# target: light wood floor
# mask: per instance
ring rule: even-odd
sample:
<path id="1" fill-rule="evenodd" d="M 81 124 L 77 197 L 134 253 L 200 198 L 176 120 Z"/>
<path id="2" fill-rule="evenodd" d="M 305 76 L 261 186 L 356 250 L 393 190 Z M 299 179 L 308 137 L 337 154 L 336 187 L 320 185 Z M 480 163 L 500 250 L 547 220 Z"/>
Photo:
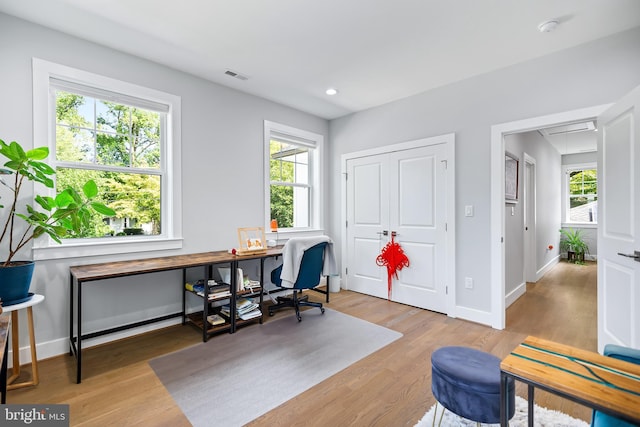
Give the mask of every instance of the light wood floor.
<path id="1" fill-rule="evenodd" d="M 344 290 L 332 295 L 328 307 L 401 332 L 404 337 L 349 367 L 252 422 L 249 426 L 413 426 L 435 402 L 431 392 L 431 376 L 430 355 L 435 349 L 447 345 L 466 345 L 504 357 L 529 334 L 590 350 L 596 351 L 596 265 L 580 266 L 561 263 L 536 284 L 528 284 L 528 292 L 507 310 L 507 328 L 502 331 L 435 313 Z M 39 386 L 8 392 L 8 403 L 70 403 L 71 426 L 186 426 L 190 424 L 146 362 L 150 359 L 200 342 L 201 336 L 192 326 L 176 326 L 92 348 L 83 353 L 84 380 L 80 385 L 75 384 L 75 363 L 72 357 L 63 355 L 39 362 L 41 382 Z M 590 416 L 590 410 L 573 403 L 539 391 L 536 395 L 536 403 L 587 420 Z M 526 396 L 526 389 L 521 383 L 516 390 L 519 395 Z M 320 300 L 320 295 L 311 293 L 311 299 Z M 289 314 L 280 310 L 277 317 Z M 215 346 L 215 337 L 208 343 Z"/>

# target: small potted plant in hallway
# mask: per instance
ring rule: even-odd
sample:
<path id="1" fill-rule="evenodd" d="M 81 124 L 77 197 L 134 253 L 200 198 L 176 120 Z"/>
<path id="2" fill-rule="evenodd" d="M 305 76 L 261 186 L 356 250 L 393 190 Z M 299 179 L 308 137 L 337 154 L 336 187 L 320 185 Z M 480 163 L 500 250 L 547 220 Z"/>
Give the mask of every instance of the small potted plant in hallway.
<path id="1" fill-rule="evenodd" d="M 589 249 L 587 244 L 584 240 L 582 230 L 578 229 L 569 228 L 567 229 L 560 229 L 561 236 L 560 245 L 561 250 L 566 251 L 568 261 L 578 264 L 584 264 L 585 258 L 585 254 L 589 254 Z"/>
<path id="2" fill-rule="evenodd" d="M 96 183 L 91 179 L 82 186 L 82 194 L 72 188 L 67 188 L 57 193 L 55 198 L 35 194 L 36 207 L 27 203 L 22 213 L 19 201 L 21 191 L 28 182 L 38 183 L 50 188 L 54 187 L 53 177 L 56 171 L 43 161 L 49 154 L 48 147 L 40 147 L 25 151 L 21 145 L 15 141 L 7 144 L 0 138 L 0 154 L 9 160 L 0 168 L 0 183 L 10 190 L 12 200 L 8 206 L 3 206 L 0 199 L 0 217 L 7 209 L 6 218 L 1 222 L 0 237 L 0 252 L 6 257 L 0 260 L 0 297 L 5 305 L 15 304 L 29 299 L 29 289 L 34 266 L 34 261 L 13 260 L 19 251 L 34 239 L 46 234 L 57 243 L 61 243 L 61 239 L 77 235 L 87 223 L 94 211 L 106 216 L 112 216 L 116 213 L 110 208 L 95 200 L 98 190 Z"/>

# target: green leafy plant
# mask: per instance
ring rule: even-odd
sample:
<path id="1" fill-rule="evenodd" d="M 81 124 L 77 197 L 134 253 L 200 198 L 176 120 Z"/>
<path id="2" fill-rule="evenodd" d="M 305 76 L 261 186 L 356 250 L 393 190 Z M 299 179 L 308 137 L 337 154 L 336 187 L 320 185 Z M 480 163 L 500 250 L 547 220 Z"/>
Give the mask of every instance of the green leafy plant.
<path id="1" fill-rule="evenodd" d="M 59 192 L 55 197 L 36 195 L 34 199 L 38 206 L 27 204 L 25 213 L 17 212 L 20 193 L 26 182 L 34 182 L 42 184 L 48 188 L 54 188 L 53 177 L 56 171 L 43 161 L 49 154 L 48 147 L 40 147 L 25 151 L 19 143 L 14 141 L 9 144 L 0 139 L 0 154 L 9 159 L 0 170 L 0 175 L 4 175 L 0 182 L 11 190 L 13 196 L 9 212 L 0 235 L 0 244 L 8 239 L 8 256 L 4 261 L 0 261 L 0 266 L 5 267 L 11 265 L 13 257 L 28 243 L 39 236 L 46 234 L 59 244 L 63 238 L 76 236 L 89 222 L 91 214 L 95 211 L 105 216 L 115 216 L 114 210 L 95 200 L 98 193 L 98 187 L 92 179 L 83 184 L 82 194 L 72 188 L 67 188 Z M 26 230 L 19 229 L 15 224 L 22 219 L 26 224 Z M 5 207 L 0 203 L 0 209 Z"/>
<path id="2" fill-rule="evenodd" d="M 589 253 L 589 248 L 583 237 L 583 232 L 579 229 L 575 230 L 572 228 L 567 229 L 560 229 L 561 236 L 560 245 L 561 250 L 575 253 L 574 263 L 582 263 L 584 259 L 584 255 Z"/>

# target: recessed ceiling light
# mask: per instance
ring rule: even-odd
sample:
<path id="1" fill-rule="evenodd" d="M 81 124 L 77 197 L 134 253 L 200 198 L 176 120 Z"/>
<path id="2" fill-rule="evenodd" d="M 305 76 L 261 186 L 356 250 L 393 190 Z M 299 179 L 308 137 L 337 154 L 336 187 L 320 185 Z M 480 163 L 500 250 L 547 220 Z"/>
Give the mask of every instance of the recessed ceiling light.
<path id="1" fill-rule="evenodd" d="M 332 96 L 337 94 L 338 92 L 338 90 L 334 88 L 330 88 L 326 90 L 326 94 Z"/>
<path id="2" fill-rule="evenodd" d="M 541 32 L 550 32 L 554 30 L 555 30 L 559 23 L 557 20 L 548 20 L 538 25 L 538 30 Z"/>

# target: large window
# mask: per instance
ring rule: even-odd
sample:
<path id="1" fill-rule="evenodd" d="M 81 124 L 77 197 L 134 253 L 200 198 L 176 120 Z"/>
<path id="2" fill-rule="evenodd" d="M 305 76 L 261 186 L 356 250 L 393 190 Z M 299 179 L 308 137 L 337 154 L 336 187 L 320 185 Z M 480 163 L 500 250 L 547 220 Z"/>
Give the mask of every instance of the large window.
<path id="1" fill-rule="evenodd" d="M 180 247 L 180 218 L 176 208 L 180 205 L 179 192 L 174 190 L 179 187 L 179 132 L 180 102 L 178 97 L 124 82 L 34 59 L 34 134 L 47 137 L 51 155 L 47 161 L 56 171 L 56 188 L 78 187 L 91 178 L 98 184 L 100 201 L 116 211 L 116 217 L 104 218 L 97 214 L 91 218 L 91 224 L 78 238 L 64 240 L 63 246 L 83 246 L 82 254 L 94 254 L 162 249 Z M 53 249 L 54 245 L 43 239 L 35 245 L 36 249 Z M 99 247 L 103 245 L 112 246 L 107 250 L 86 251 L 87 246 Z M 67 256 L 76 256 L 67 248 Z M 128 249 L 124 250 L 119 245 L 125 244 Z M 36 257 L 49 258 L 48 254 Z"/>
<path id="2" fill-rule="evenodd" d="M 135 104 L 124 97 L 112 96 L 106 101 L 107 95 L 91 88 L 70 84 L 64 81 L 52 80 L 51 85 L 56 108 L 55 158 L 56 170 L 56 188 L 61 189 L 69 186 L 77 187 L 91 178 L 99 185 L 101 201 L 117 212 L 115 218 L 102 218 L 96 213 L 90 228 L 83 230 L 82 237 L 107 237 L 133 235 L 161 235 L 161 186 L 163 150 L 165 143 L 166 105 L 143 108 L 128 104 Z"/>
<path id="3" fill-rule="evenodd" d="M 565 167 L 565 186 L 566 208 L 565 221 L 569 223 L 580 223 L 593 224 L 597 223 L 597 216 L 598 212 L 597 205 L 598 196 L 597 187 L 597 171 L 595 163 L 585 165 L 574 165 Z"/>
<path id="4" fill-rule="evenodd" d="M 320 228 L 320 212 L 321 186 L 319 176 L 322 143 L 323 137 L 319 135 L 271 122 L 265 122 L 265 151 L 268 155 L 266 160 L 268 175 L 268 187 L 265 191 L 265 197 L 267 204 L 265 223 L 269 224 L 272 219 L 277 220 L 279 230 L 307 230 Z"/>

